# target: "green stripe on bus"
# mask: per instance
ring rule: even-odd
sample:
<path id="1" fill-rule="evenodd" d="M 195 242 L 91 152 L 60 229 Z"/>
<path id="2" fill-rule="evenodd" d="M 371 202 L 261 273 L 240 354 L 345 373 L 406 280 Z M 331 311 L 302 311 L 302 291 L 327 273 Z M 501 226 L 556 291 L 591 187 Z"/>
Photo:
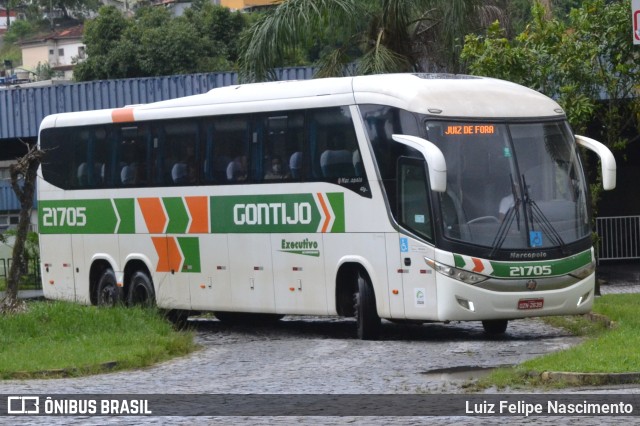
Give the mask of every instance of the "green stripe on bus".
<path id="1" fill-rule="evenodd" d="M 333 223 L 330 228 L 326 227 L 326 232 L 345 232 L 344 205 L 344 196 L 341 192 L 334 194 L 320 194 L 320 196 L 326 196 L 329 202 L 331 211 L 326 211 L 322 204 L 325 200 L 316 201 L 313 194 L 287 194 L 265 195 L 227 196 L 214 196 L 210 198 L 211 233 L 311 233 L 320 232 L 326 224 Z"/>
<path id="2" fill-rule="evenodd" d="M 534 278 L 551 277 L 565 275 L 577 270 L 588 265 L 592 262 L 592 254 L 590 249 L 567 258 L 552 260 L 526 261 L 501 262 L 486 260 L 469 256 L 463 256 L 458 254 L 454 254 L 454 265 L 458 268 L 472 271 L 477 265 L 473 263 L 473 259 L 484 264 L 491 264 L 491 270 L 486 269 L 478 273 L 498 278 Z"/>
<path id="3" fill-rule="evenodd" d="M 102 199 L 102 200 L 40 201 L 38 207 L 38 212 L 39 232 L 43 234 L 110 234 L 115 232 L 118 221 L 118 217 L 115 212 L 110 199 Z"/>
<path id="4" fill-rule="evenodd" d="M 182 197 L 167 197 L 162 199 L 163 203 L 168 216 L 169 221 L 166 230 L 166 234 L 181 234 L 186 233 L 189 221 L 189 217 Z"/>
<path id="5" fill-rule="evenodd" d="M 133 198 L 125 198 L 121 199 L 114 199 L 113 201 L 118 214 L 120 219 L 120 223 L 118 227 L 119 228 L 114 231 L 120 234 L 133 234 L 136 232 L 135 227 L 135 204 Z"/>
<path id="6" fill-rule="evenodd" d="M 184 261 L 182 267 L 182 272 L 195 273 L 200 273 L 201 271 L 199 241 L 199 237 L 178 237 L 177 241 L 184 258 Z"/>
<path id="7" fill-rule="evenodd" d="M 344 200 L 344 193 L 329 193 L 326 194 L 333 211 L 335 215 L 335 221 L 331 230 L 331 232 L 336 233 L 341 233 L 345 232 Z"/>
<path id="8" fill-rule="evenodd" d="M 592 258 L 591 249 L 583 252 L 563 259 L 544 261 L 514 262 L 491 262 L 493 269 L 492 276 L 502 278 L 512 278 L 516 277 L 520 278 L 554 276 L 559 276 L 568 274 L 589 264 L 592 262 Z M 542 268 L 548 266 L 548 269 Z"/>

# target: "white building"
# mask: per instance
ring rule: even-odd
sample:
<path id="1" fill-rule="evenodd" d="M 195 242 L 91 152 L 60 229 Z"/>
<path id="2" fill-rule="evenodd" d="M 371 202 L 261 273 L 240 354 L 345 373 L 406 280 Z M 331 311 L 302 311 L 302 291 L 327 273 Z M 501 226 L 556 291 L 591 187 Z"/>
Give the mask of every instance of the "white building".
<path id="1" fill-rule="evenodd" d="M 85 46 L 82 41 L 83 31 L 83 25 L 73 27 L 60 30 L 26 40 L 20 43 L 22 51 L 23 68 L 33 71 L 40 65 L 48 64 L 53 70 L 57 70 L 64 73 L 64 79 L 72 79 L 73 63 L 74 59 L 82 60 L 86 59 Z"/>

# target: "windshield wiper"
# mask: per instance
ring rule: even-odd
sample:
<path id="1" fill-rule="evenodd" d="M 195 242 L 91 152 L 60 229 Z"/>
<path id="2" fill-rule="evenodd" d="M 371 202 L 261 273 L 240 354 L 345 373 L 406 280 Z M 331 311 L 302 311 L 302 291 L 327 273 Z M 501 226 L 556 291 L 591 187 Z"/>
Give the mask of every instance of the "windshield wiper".
<path id="1" fill-rule="evenodd" d="M 553 244 L 560 247 L 564 254 L 566 251 L 566 244 L 560 235 L 533 199 L 530 197 L 525 177 L 523 173 L 522 177 L 524 205 L 527 210 L 525 213 L 525 221 L 530 220 L 531 226 L 527 222 L 527 232 L 534 232 L 534 220 L 536 221 L 544 234 L 547 235 Z"/>
<path id="2" fill-rule="evenodd" d="M 521 200 L 518 196 L 513 182 L 512 175 L 510 175 L 512 195 L 515 204 L 508 209 L 502 222 L 499 227 L 491 247 L 490 257 L 493 257 L 496 251 L 501 248 L 506 238 L 515 217 L 517 223 L 517 229 L 520 230 L 520 220 L 519 207 L 521 203 Z"/>

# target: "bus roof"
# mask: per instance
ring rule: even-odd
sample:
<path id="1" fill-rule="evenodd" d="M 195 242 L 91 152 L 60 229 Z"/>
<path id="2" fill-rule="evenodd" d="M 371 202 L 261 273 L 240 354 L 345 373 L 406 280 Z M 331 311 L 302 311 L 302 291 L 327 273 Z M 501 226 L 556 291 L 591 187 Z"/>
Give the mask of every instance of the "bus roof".
<path id="1" fill-rule="evenodd" d="M 556 102 L 544 95 L 520 85 L 502 80 L 481 77 L 445 74 L 381 74 L 377 75 L 258 83 L 229 86 L 213 89 L 206 93 L 163 101 L 114 109 L 59 114 L 45 118 L 41 127 L 59 127 L 120 121 L 124 122 L 197 116 L 270 111 L 358 104 L 378 104 L 392 106 L 437 117 L 486 118 L 535 118 L 564 117 L 564 112 Z"/>

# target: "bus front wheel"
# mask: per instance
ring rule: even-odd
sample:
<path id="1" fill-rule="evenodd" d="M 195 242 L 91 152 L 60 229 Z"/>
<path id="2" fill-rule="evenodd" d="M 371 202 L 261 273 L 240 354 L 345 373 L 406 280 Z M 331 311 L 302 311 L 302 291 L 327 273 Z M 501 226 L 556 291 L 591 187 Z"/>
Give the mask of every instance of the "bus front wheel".
<path id="1" fill-rule="evenodd" d="M 484 330 L 487 335 L 494 336 L 500 335 L 505 333 L 508 325 L 508 320 L 485 320 L 487 321 L 482 321 L 482 323 Z"/>
<path id="2" fill-rule="evenodd" d="M 117 285 L 117 279 L 112 269 L 106 269 L 101 276 L 98 281 L 96 289 L 96 300 L 98 306 L 109 306 L 111 307 L 117 305 L 120 301 L 120 290 Z"/>
<path id="3" fill-rule="evenodd" d="M 358 292 L 354 295 L 355 307 L 354 305 L 357 325 L 357 335 L 360 340 L 372 340 L 377 338 L 379 334 L 381 325 L 381 320 L 377 313 L 375 297 L 372 286 L 368 279 L 364 278 L 359 273 L 358 278 Z"/>
<path id="4" fill-rule="evenodd" d="M 152 282 L 148 275 L 141 271 L 136 271 L 131 277 L 129 287 L 129 294 L 128 301 L 130 306 L 153 306 L 155 303 L 155 294 Z"/>

